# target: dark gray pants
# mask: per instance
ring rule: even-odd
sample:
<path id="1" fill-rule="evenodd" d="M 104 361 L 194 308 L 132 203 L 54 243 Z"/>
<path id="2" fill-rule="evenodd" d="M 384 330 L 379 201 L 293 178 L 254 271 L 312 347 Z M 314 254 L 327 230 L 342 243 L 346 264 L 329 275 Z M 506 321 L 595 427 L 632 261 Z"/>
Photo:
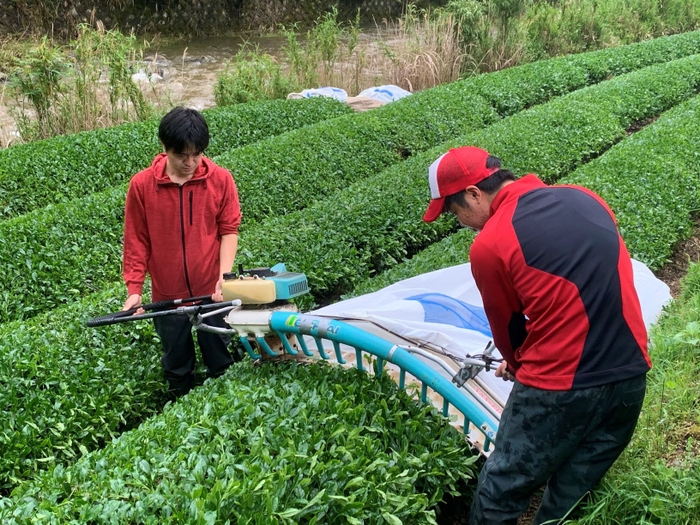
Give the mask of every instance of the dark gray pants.
<path id="1" fill-rule="evenodd" d="M 533 525 L 546 523 L 557 524 L 582 497 L 596 485 L 628 444 L 632 436 L 641 410 L 646 388 L 646 375 L 598 387 L 568 391 L 546 391 L 525 386 L 516 381 L 502 415 L 495 442 L 495 449 L 486 461 L 480 474 L 470 516 L 470 525 L 515 525 L 519 516 L 528 506 L 530 498 L 542 485 L 546 485 L 540 508 L 534 518 Z"/>
<path id="2" fill-rule="evenodd" d="M 163 351 L 161 359 L 165 377 L 169 384 L 170 392 L 176 396 L 184 395 L 194 386 L 196 357 L 191 323 L 186 314 L 157 317 L 153 318 L 156 331 L 161 340 Z M 221 335 L 197 330 L 197 338 L 203 362 L 207 369 L 207 377 L 219 377 L 233 362 L 233 358 L 228 348 L 231 338 L 227 335 Z M 213 326 L 228 328 L 223 315 L 209 317 L 204 323 Z"/>

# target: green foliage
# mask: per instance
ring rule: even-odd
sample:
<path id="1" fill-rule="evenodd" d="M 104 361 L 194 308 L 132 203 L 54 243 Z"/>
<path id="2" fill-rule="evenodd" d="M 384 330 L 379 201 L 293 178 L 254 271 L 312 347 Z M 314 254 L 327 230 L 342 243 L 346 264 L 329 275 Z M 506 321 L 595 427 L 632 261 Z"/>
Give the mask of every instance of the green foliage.
<path id="1" fill-rule="evenodd" d="M 365 180 L 357 183 L 305 209 L 266 221 L 252 231 L 242 231 L 238 260 L 249 266 L 262 265 L 270 252 L 307 276 L 316 303 L 325 304 L 350 291 L 363 278 L 389 269 L 428 245 L 455 231 L 455 222 L 446 218 L 427 224 L 421 220 L 429 193 L 426 174 L 428 166 L 448 148 L 466 144 L 476 144 L 509 161 L 508 167 L 540 161 L 539 172 L 550 178 L 556 178 L 584 162 L 593 152 L 607 149 L 625 134 L 615 117 L 590 107 L 569 103 L 563 98 L 502 120 L 488 128 L 465 135 L 422 153 Z M 600 84 L 598 98 L 605 98 L 605 84 Z"/>
<path id="2" fill-rule="evenodd" d="M 374 173 L 379 172 L 407 157 L 443 141 L 449 137 L 488 124 L 497 118 L 491 107 L 478 97 L 471 96 L 465 88 L 459 97 L 454 92 L 414 95 L 382 108 L 356 115 L 351 115 L 310 126 L 238 149 L 214 158 L 216 162 L 230 170 L 236 180 L 246 227 L 273 215 L 283 215 L 302 208 Z M 444 113 L 451 117 L 442 119 Z"/>
<path id="3" fill-rule="evenodd" d="M 106 443 L 123 431 L 156 411 L 164 403 L 164 386 L 159 358 L 160 346 L 150 323 L 133 323 L 96 330 L 85 330 L 84 319 L 120 309 L 119 290 L 113 286 L 81 302 L 81 309 L 62 308 L 28 322 L 0 324 L 0 374 L 3 386 L 0 390 L 0 404 L 5 412 L 0 442 L 0 494 L 37 473 L 60 463 L 73 462 L 82 455 Z"/>
<path id="4" fill-rule="evenodd" d="M 0 218 L 14 217 L 49 204 L 62 202 L 103 190 L 127 181 L 135 173 L 149 166 L 154 156 L 163 150 L 157 139 L 158 120 L 127 124 L 117 127 L 57 137 L 0 151 Z M 211 139 L 207 154 L 211 156 L 296 128 L 353 112 L 346 105 L 330 99 L 316 99 L 293 101 L 276 101 L 210 109 L 202 111 L 210 128 Z"/>
<path id="5" fill-rule="evenodd" d="M 358 17 L 354 22 L 344 23 L 338 20 L 337 8 L 333 7 L 330 11 L 317 18 L 313 26 L 306 34 L 303 40 L 298 39 L 295 26 L 281 29 L 287 40 L 281 51 L 285 58 L 284 65 L 269 55 L 261 52 L 257 49 L 242 49 L 224 71 L 218 75 L 215 87 L 215 97 L 218 105 L 237 103 L 263 99 L 284 98 L 290 93 L 307 88 L 319 87 L 319 81 L 324 85 L 333 85 L 332 80 L 334 67 L 345 49 L 350 56 L 357 45 L 360 31 Z"/>
<path id="6" fill-rule="evenodd" d="M 699 57 L 692 56 L 671 63 L 654 66 L 567 95 L 550 103 L 515 115 L 485 130 L 464 137 L 453 145 L 473 144 L 483 147 L 503 160 L 507 168 L 517 173 L 535 172 L 546 181 L 578 184 L 591 188 L 607 200 L 617 215 L 621 231 L 633 256 L 656 268 L 665 260 L 675 242 L 689 231 L 689 209 L 697 204 L 697 148 L 690 143 L 697 128 L 693 123 L 696 118 L 694 100 L 667 113 L 654 125 L 636 134 L 566 178 L 562 177 L 591 158 L 595 158 L 624 136 L 624 131 L 631 121 L 644 120 L 674 106 L 700 89 Z M 368 293 L 399 280 L 467 261 L 472 235 L 462 232 L 449 237 L 376 279 L 367 276 L 359 281 L 353 294 Z M 687 161 L 678 163 L 674 160 L 682 155 Z M 623 157 L 618 157 L 617 151 L 628 151 Z M 660 153 L 648 156 L 647 151 Z M 651 168 L 654 175 L 645 175 Z"/>
<path id="7" fill-rule="evenodd" d="M 27 100 L 36 113 L 40 126 L 44 121 L 48 127 L 49 111 L 52 101 L 62 93 L 65 88 L 61 83 L 61 78 L 70 67 L 66 58 L 60 50 L 52 46 L 48 38 L 44 37 L 39 44 L 28 51 L 18 63 L 11 77 L 12 87 L 18 90 Z"/>
<path id="8" fill-rule="evenodd" d="M 697 97 L 665 114 L 654 123 L 635 134 L 603 156 L 590 163 L 562 181 L 586 186 L 601 195 L 616 213 L 621 233 L 632 256 L 644 262 L 653 269 L 658 268 L 667 261 L 674 246 L 690 234 L 692 224 L 691 213 L 700 207 L 700 196 L 697 191 L 700 184 L 700 172 L 698 168 L 697 137 L 700 130 L 700 101 Z"/>
<path id="9" fill-rule="evenodd" d="M 559 99 L 544 107 L 517 114 L 482 133 L 465 135 L 470 128 L 478 127 L 490 114 L 482 102 L 480 113 L 471 113 L 480 101 L 475 96 L 462 114 L 470 90 L 468 81 L 443 87 L 432 98 L 429 91 L 400 100 L 379 110 L 315 125 L 271 141 L 216 160 L 231 169 L 240 185 L 243 211 L 249 222 L 280 214 L 286 215 L 254 227 L 250 224 L 242 230 L 240 261 L 249 266 L 270 264 L 270 254 L 308 273 L 317 299 L 325 301 L 349 292 L 359 279 L 387 269 L 455 230 L 453 226 L 423 226 L 419 218 L 427 196 L 425 169 L 447 147 L 469 143 L 483 146 L 504 159 L 513 170 L 533 170 L 551 182 L 611 146 L 625 134 L 623 124 L 633 116 L 651 117 L 689 94 L 687 87 L 674 96 L 681 81 L 697 79 L 697 55 L 665 64 L 657 65 L 602 84 L 597 88 Z M 23 319 L 73 300 L 119 278 L 124 188 L 116 189 L 0 223 L 0 259 L 8 277 L 0 286 L 0 320 Z M 374 183 L 360 181 L 399 159 L 398 151 L 415 152 L 455 136 L 462 137 L 414 158 L 407 169 L 380 173 Z M 651 86 L 654 96 L 634 96 L 633 86 Z M 327 200 L 312 203 L 346 185 L 352 185 Z M 610 107 L 602 105 L 607 93 L 618 101 Z M 658 83 L 654 76 L 676 77 L 675 82 Z M 540 96 L 545 99 L 559 84 L 553 82 Z M 619 81 L 632 95 L 620 98 Z M 301 209 L 313 204 L 313 209 L 307 212 Z M 340 212 L 353 209 L 352 215 Z"/>
<path id="10" fill-rule="evenodd" d="M 66 468 L 60 467 L 16 489 L 0 513 L 3 523 L 150 523 L 169 524 L 200 523 L 367 523 L 436 523 L 433 508 L 446 492 L 456 493 L 457 482 L 474 477 L 474 462 L 465 439 L 428 405 L 418 406 L 385 375 L 375 379 L 362 372 L 322 364 L 314 365 L 281 364 L 255 367 L 248 361 L 233 366 L 222 378 L 212 380 L 129 433 Z"/>
<path id="11" fill-rule="evenodd" d="M 216 104 L 220 106 L 243 103 L 256 100 L 277 99 L 285 98 L 288 93 L 299 90 L 299 86 L 283 75 L 282 66 L 275 58 L 267 54 L 262 54 L 255 50 L 243 49 L 237 53 L 233 63 L 228 63 L 225 70 L 218 74 L 214 92 Z"/>
<path id="12" fill-rule="evenodd" d="M 697 56 L 650 68 L 570 95 L 505 119 L 486 129 L 468 134 L 457 130 L 471 127 L 450 111 L 449 93 L 463 104 L 468 92 L 467 82 L 446 86 L 434 97 L 413 95 L 363 119 L 373 134 L 395 125 L 397 136 L 411 147 L 412 158 L 375 176 L 357 182 L 330 198 L 282 217 L 272 218 L 242 233 L 240 262 L 269 265 L 271 255 L 310 276 L 317 301 L 326 301 L 350 290 L 364 277 L 390 268 L 430 243 L 456 230 L 455 224 L 445 220 L 426 226 L 420 219 L 428 194 L 425 174 L 427 166 L 447 147 L 469 143 L 487 147 L 514 169 L 535 170 L 551 181 L 601 152 L 624 135 L 624 126 L 632 120 L 648 118 L 688 97 L 697 76 Z M 75 315 L 102 314 L 109 304 L 121 305 L 119 284 L 105 291 L 104 295 L 82 298 L 90 292 L 118 280 L 123 186 L 0 223 L 0 259 L 6 274 L 0 304 L 2 320 L 25 318 L 67 302 L 75 302 Z M 0 326 L 1 341 L 7 341 L 8 371 L 15 365 L 33 371 L 19 379 L 6 404 L 21 407 L 21 392 L 31 387 L 23 378 L 41 376 L 43 383 L 69 384 L 66 388 L 36 389 L 35 414 L 44 414 L 56 407 L 65 391 L 73 392 L 71 400 L 80 398 L 80 387 L 64 378 L 73 371 L 95 389 L 78 366 L 93 347 L 102 348 L 134 348 L 133 339 L 142 341 L 149 360 L 153 358 L 153 334 L 118 330 L 99 337 L 89 330 L 83 340 L 78 325 L 59 311 L 25 323 L 11 323 Z M 116 433 L 113 423 L 104 423 L 92 438 L 92 427 L 100 426 L 88 419 L 67 423 L 52 413 L 34 422 L 39 428 L 29 444 L 20 436 L 33 427 L 26 422 L 11 434 L 25 454 L 17 460 L 9 456 L 5 487 L 45 464 L 70 460 L 70 453 L 62 453 L 66 442 L 77 443 L 91 449 Z M 682 131 L 677 134 L 664 127 L 655 140 L 690 164 L 697 155 L 692 141 L 698 130 L 690 122 L 698 121 L 695 106 L 687 105 L 660 118 L 656 125 L 671 117 Z M 161 384 L 153 379 L 157 364 L 150 361 L 144 370 L 115 369 L 123 382 L 135 375 L 148 386 L 139 390 L 138 382 L 113 404 L 116 412 L 131 398 L 141 399 L 132 406 L 156 406 Z M 52 334 L 46 341 L 74 368 L 56 365 L 57 375 L 48 374 L 55 357 L 46 358 L 47 367 L 37 376 L 34 363 L 53 353 L 35 342 L 43 332 Z M 462 136 L 426 152 L 431 140 L 450 134 Z M 461 232 L 450 256 L 468 247 L 470 236 Z M 440 112 L 446 114 L 447 127 L 420 126 L 421 121 L 441 123 Z M 270 164 L 268 188 L 278 182 L 275 164 Z M 553 82 L 539 95 L 544 99 L 562 86 Z M 510 88 L 507 92 L 516 109 L 524 101 Z M 311 194 L 307 200 L 299 199 L 297 206 L 307 206 L 318 197 Z M 56 442 L 35 438 L 49 433 L 57 437 Z M 692 324 L 677 331 L 692 337 Z M 597 72 L 607 67 L 602 59 L 594 64 Z M 573 83 L 567 74 L 559 80 L 566 86 Z M 648 85 L 653 97 L 636 89 Z M 72 430 L 59 438 L 61 425 Z M 271 214 L 280 212 L 276 206 L 267 204 Z M 673 80 L 661 83 L 653 80 L 657 76 Z M 100 366 L 87 361 L 88 371 Z M 113 390 L 118 381 L 104 384 Z M 679 142 L 664 142 L 674 135 Z M 102 401 L 95 406 L 105 407 L 109 401 Z M 81 348 L 77 356 L 70 348 Z M 552 68 L 552 77 L 561 73 Z M 19 409 L 23 416 L 31 411 Z"/>
<path id="13" fill-rule="evenodd" d="M 361 279 L 350 292 L 342 297 L 345 299 L 362 295 L 377 291 L 399 281 L 441 269 L 462 264 L 468 261 L 469 255 L 469 250 L 475 234 L 471 229 L 462 228 L 451 235 L 426 247 L 411 258 L 405 260 L 386 271 Z"/>
<path id="14" fill-rule="evenodd" d="M 78 27 L 78 38 L 65 49 L 54 45 L 46 38 L 25 57 L 20 59 L 11 76 L 11 84 L 18 107 L 16 119 L 20 133 L 25 141 L 32 141 L 88 128 L 99 120 L 117 123 L 132 120 L 144 120 L 153 116 L 154 111 L 132 79 L 136 46 L 135 36 L 126 36 L 118 31 L 105 31 L 103 27 L 95 29 L 84 23 Z M 103 101 L 99 94 L 101 77 L 106 69 L 108 100 Z"/>

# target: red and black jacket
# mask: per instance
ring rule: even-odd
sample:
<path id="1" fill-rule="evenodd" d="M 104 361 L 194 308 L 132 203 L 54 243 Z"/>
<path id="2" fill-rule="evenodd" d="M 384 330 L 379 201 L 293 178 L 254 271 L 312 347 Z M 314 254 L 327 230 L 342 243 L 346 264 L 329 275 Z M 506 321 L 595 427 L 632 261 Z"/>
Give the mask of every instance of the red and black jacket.
<path id="1" fill-rule="evenodd" d="M 633 279 L 632 263 L 623 241 L 618 232 L 614 215 L 602 199 L 588 189 L 575 186 L 547 186 L 534 175 L 528 175 L 500 189 L 491 205 L 491 216 L 471 247 L 470 254 L 472 272 L 483 299 L 485 310 L 493 332 L 494 342 L 518 380 L 525 385 L 548 390 L 566 390 L 593 387 L 633 377 L 647 372 L 652 367 L 647 350 L 647 335 Z"/>

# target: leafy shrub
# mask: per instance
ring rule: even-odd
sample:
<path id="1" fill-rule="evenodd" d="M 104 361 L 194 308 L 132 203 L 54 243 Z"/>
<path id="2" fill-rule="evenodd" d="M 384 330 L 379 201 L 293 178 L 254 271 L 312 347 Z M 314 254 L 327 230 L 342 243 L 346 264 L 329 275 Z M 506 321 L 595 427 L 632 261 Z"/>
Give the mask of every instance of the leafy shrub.
<path id="1" fill-rule="evenodd" d="M 0 440 L 0 494 L 35 474 L 56 464 L 70 462 L 107 442 L 160 408 L 165 400 L 160 360 L 160 347 L 151 323 L 132 323 L 95 330 L 85 329 L 84 317 L 102 315 L 105 310 L 118 310 L 122 304 L 117 298 L 122 287 L 111 286 L 81 302 L 80 310 L 66 307 L 25 322 L 0 324 L 0 375 L 2 379 L 0 402 L 5 414 Z"/>
<path id="2" fill-rule="evenodd" d="M 696 97 L 665 113 L 656 121 L 612 148 L 604 154 L 564 178 L 546 177 L 551 182 L 582 185 L 595 191 L 607 201 L 616 215 L 621 233 L 632 256 L 656 269 L 666 262 L 674 246 L 691 233 L 692 214 L 700 205 L 700 175 L 696 142 L 699 126 L 700 99 Z M 410 259 L 380 275 L 363 279 L 352 292 L 353 296 L 375 291 L 400 280 L 467 261 L 473 234 L 466 229 L 430 246 Z M 631 89 L 627 94 L 634 100 L 636 91 Z M 608 101 L 600 99 L 601 107 L 606 108 Z M 581 95 L 577 93 L 570 96 L 575 99 Z M 595 101 L 595 92 L 588 94 Z"/>
<path id="3" fill-rule="evenodd" d="M 429 195 L 426 173 L 431 162 L 449 148 L 466 144 L 476 144 L 504 160 L 506 166 L 516 172 L 533 171 L 550 183 L 603 152 L 625 136 L 625 127 L 632 119 L 644 119 L 691 96 L 700 88 L 700 55 L 655 66 L 568 95 L 503 120 L 483 130 L 477 131 L 416 156 L 365 181 L 354 185 L 307 209 L 268 221 L 251 232 L 242 232 L 240 260 L 251 266 L 263 264 L 270 253 L 307 274 L 315 300 L 323 304 L 349 292 L 363 278 L 386 270 L 430 244 L 453 232 L 455 223 L 448 219 L 425 225 L 421 220 Z M 656 82 L 656 78 L 674 78 L 673 82 Z M 646 206 L 646 201 L 637 200 L 639 206 Z"/>
<path id="4" fill-rule="evenodd" d="M 644 262 L 654 270 L 666 262 L 676 244 L 690 235 L 692 224 L 692 214 L 700 205 L 700 170 L 698 163 L 697 137 L 700 132 L 700 99 L 696 97 L 663 115 L 653 124 L 635 134 L 599 158 L 578 170 L 560 182 L 587 186 L 603 197 L 615 212 L 621 233 L 632 256 Z"/>
<path id="5" fill-rule="evenodd" d="M 427 202 L 426 167 L 447 148 L 468 143 L 487 146 L 506 161 L 506 166 L 527 166 L 551 181 L 606 149 L 625 134 L 620 122 L 632 115 L 647 117 L 658 107 L 657 100 L 673 103 L 664 90 L 664 85 L 649 80 L 649 75 L 690 78 L 697 74 L 690 66 L 696 58 L 651 68 L 530 110 L 416 156 L 303 211 L 267 221 L 245 233 L 239 260 L 246 263 L 270 265 L 270 258 L 287 262 L 289 267 L 308 272 L 318 301 L 347 292 L 368 275 L 390 268 L 432 242 L 456 230 L 456 224 L 443 220 L 427 226 L 419 220 Z M 123 190 L 118 188 L 82 199 L 80 206 L 61 205 L 0 224 L 0 251 L 7 278 L 2 302 L 3 317 L 22 318 L 70 301 L 77 301 L 71 311 L 78 315 L 100 314 L 121 303 L 122 285 L 113 285 L 101 295 L 83 296 L 119 278 L 118 252 Z M 58 365 L 56 375 L 41 356 L 52 354 L 38 343 L 41 334 L 52 334 L 46 341 L 76 367 L 78 379 L 89 373 L 77 367 L 94 340 L 97 347 L 130 348 L 132 352 L 151 352 L 132 341 L 148 341 L 153 332 L 138 333 L 114 331 L 110 336 L 80 330 L 77 321 L 63 320 L 63 310 L 27 322 L 0 325 L 0 340 L 8 343 L 0 352 L 42 363 L 46 383 L 65 383 L 70 372 Z M 682 117 L 697 122 L 693 104 L 687 104 L 663 116 L 657 123 L 670 122 L 656 137 L 659 147 L 664 144 L 696 169 L 694 139 L 698 131 Z M 28 453 L 18 459 L 8 456 L 10 473 L 4 480 L 17 479 L 40 465 L 35 458 L 67 458 L 52 448 L 53 442 L 34 439 Z M 46 412 L 62 404 L 54 389 L 37 389 L 35 406 L 49 407 L 33 412 L 41 437 L 58 429 Z M 444 241 L 448 248 L 438 250 L 436 256 L 451 251 L 451 257 L 468 248 L 470 234 L 463 232 Z M 616 83 L 626 84 L 630 96 L 618 99 L 614 114 L 607 105 L 606 92 L 621 96 Z M 658 97 L 639 97 L 630 79 L 636 77 L 640 84 L 653 85 Z M 148 386 L 144 391 L 134 386 L 133 397 L 158 398 Z M 75 443 L 93 438 L 81 433 L 79 439 L 67 433 L 61 439 Z M 419 268 L 424 271 L 441 267 L 438 259 Z M 19 429 L 12 439 L 20 438 L 18 449 L 28 446 Z M 101 430 L 95 432 L 97 442 L 112 434 Z M 128 402 L 123 399 L 113 403 L 117 412 Z M 678 84 L 668 83 L 669 91 L 678 89 Z M 686 132 L 672 133 L 674 124 Z M 142 377 L 154 377 L 155 367 Z M 104 383 L 105 390 L 113 389 L 113 383 Z M 640 103 L 648 108 L 647 114 L 638 107 Z M 410 261 L 416 267 L 421 255 Z M 651 132 L 653 125 L 636 135 Z M 678 142 L 666 142 L 677 135 Z M 26 298 L 19 305 L 16 297 Z M 30 414 L 21 408 L 16 413 Z"/>
<path id="6" fill-rule="evenodd" d="M 433 508 L 446 491 L 455 493 L 458 482 L 474 476 L 473 458 L 465 439 L 428 405 L 418 406 L 385 375 L 375 379 L 362 372 L 323 364 L 313 365 L 282 364 L 254 367 L 249 360 L 233 366 L 222 378 L 210 381 L 137 428 L 67 468 L 60 467 L 16 489 L 0 514 L 3 523 L 173 523 L 318 523 L 323 522 L 436 523 Z"/>
<path id="7" fill-rule="evenodd" d="M 233 63 L 227 64 L 225 70 L 217 75 L 217 80 L 214 91 L 215 101 L 218 106 L 223 106 L 261 100 L 285 98 L 287 94 L 295 91 L 299 88 L 283 75 L 281 64 L 268 54 L 262 54 L 248 50 L 241 50 L 236 55 Z"/>
<path id="8" fill-rule="evenodd" d="M 270 264 L 270 255 L 308 273 L 316 297 L 326 301 L 350 291 L 360 278 L 384 270 L 455 230 L 440 223 L 428 227 L 419 220 L 428 195 L 425 170 L 438 155 L 451 146 L 477 144 L 506 160 L 508 168 L 538 172 L 546 181 L 553 181 L 602 152 L 626 134 L 623 126 L 631 117 L 644 118 L 655 116 L 662 106 L 679 102 L 700 84 L 700 55 L 658 65 L 598 85 L 580 94 L 574 93 L 506 119 L 491 127 L 462 137 L 378 174 L 375 180 L 358 182 L 327 199 L 315 203 L 308 211 L 301 209 L 319 198 L 310 185 L 300 189 L 299 181 L 278 168 L 272 178 L 248 178 L 248 184 L 258 183 L 260 190 L 242 195 L 242 202 L 257 196 L 261 214 L 288 213 L 243 230 L 238 260 L 248 266 Z M 119 278 L 123 189 L 118 189 L 0 223 L 0 258 L 9 277 L 0 286 L 0 320 L 24 318 L 76 299 L 83 294 Z M 286 204 L 280 193 L 263 191 L 266 182 L 292 194 L 293 204 Z M 649 86 L 650 95 L 640 96 L 633 86 Z M 666 83 L 655 82 L 655 76 L 677 79 Z M 603 103 L 609 92 L 616 103 Z M 318 186 L 322 189 L 323 178 L 319 175 Z M 619 83 L 627 88 L 619 91 Z"/>

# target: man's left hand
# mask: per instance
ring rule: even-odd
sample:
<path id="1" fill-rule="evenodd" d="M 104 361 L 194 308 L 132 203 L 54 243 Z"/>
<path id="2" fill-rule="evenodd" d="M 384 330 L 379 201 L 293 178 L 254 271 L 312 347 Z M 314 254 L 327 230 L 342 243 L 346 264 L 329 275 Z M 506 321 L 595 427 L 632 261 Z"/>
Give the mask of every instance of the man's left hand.
<path id="1" fill-rule="evenodd" d="M 504 360 L 498 367 L 495 372 L 495 376 L 500 377 L 505 381 L 515 381 L 515 376 L 507 369 L 507 364 Z"/>
<path id="2" fill-rule="evenodd" d="M 223 281 L 223 277 L 220 277 L 216 285 L 215 291 L 211 296 L 213 301 L 216 302 L 222 302 L 223 300 L 222 289 Z"/>

